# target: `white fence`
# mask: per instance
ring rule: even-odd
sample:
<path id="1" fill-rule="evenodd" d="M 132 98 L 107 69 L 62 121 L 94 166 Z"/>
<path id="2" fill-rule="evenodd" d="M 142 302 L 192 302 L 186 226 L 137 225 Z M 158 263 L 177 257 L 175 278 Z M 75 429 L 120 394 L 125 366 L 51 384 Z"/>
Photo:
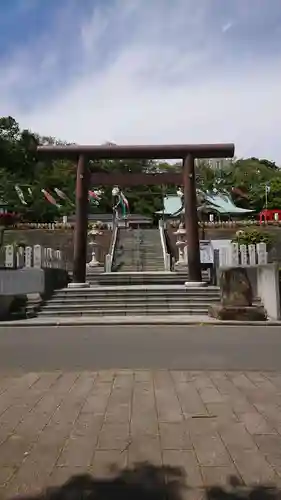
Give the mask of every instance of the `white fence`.
<path id="1" fill-rule="evenodd" d="M 2 266 L 13 269 L 28 268 L 55 268 L 66 269 L 66 263 L 63 258 L 61 250 L 55 250 L 51 248 L 45 248 L 40 245 L 21 247 L 16 247 L 12 245 L 6 245 L 2 252 Z"/>
<path id="2" fill-rule="evenodd" d="M 220 247 L 218 251 L 219 257 L 219 267 L 240 266 L 238 265 L 245 266 L 266 265 L 268 261 L 268 257 L 267 248 L 265 243 L 260 243 L 256 245 L 240 245 L 240 246 L 236 243 L 232 243 L 224 247 Z"/>
<path id="3" fill-rule="evenodd" d="M 261 243 L 254 245 L 239 245 L 236 243 L 232 243 L 231 240 L 200 240 L 200 258 L 201 264 L 212 264 L 216 261 L 216 267 L 243 266 L 248 266 L 263 265 L 268 263 L 268 258 L 267 247 L 265 243 Z M 179 256 L 177 264 L 187 265 L 188 261 L 188 252 L 187 245 L 183 247 L 179 247 Z"/>

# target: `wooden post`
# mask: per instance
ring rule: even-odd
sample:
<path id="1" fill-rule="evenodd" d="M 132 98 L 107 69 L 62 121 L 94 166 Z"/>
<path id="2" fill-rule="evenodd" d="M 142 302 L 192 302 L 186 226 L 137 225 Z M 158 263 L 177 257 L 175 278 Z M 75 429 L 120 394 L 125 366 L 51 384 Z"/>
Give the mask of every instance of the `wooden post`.
<path id="1" fill-rule="evenodd" d="M 197 201 L 194 159 L 193 155 L 189 154 L 184 161 L 183 168 L 184 192 L 185 223 L 186 234 L 188 246 L 188 281 L 193 282 L 202 282 L 200 255 L 199 233 L 198 226 Z"/>
<path id="2" fill-rule="evenodd" d="M 88 216 L 88 168 L 87 161 L 84 155 L 80 155 L 78 159 L 76 186 L 76 220 L 74 236 L 74 251 L 73 274 L 73 284 L 84 284 L 86 281 L 86 268 L 87 246 Z"/>

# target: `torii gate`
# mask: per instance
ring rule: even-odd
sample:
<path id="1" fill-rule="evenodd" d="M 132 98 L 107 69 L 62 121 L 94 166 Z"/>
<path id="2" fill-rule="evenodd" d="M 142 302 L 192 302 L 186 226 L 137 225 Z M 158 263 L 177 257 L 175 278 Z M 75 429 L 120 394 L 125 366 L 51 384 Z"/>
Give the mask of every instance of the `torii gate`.
<path id="1" fill-rule="evenodd" d="M 189 280 L 193 282 L 202 282 L 201 270 L 196 193 L 195 166 L 194 159 L 230 158 L 234 156 L 234 144 L 177 145 L 162 145 L 128 146 L 106 145 L 99 146 L 81 145 L 59 146 L 37 146 L 37 156 L 77 160 L 76 199 L 76 222 L 74 236 L 73 282 L 78 286 L 85 284 L 86 276 L 87 234 L 88 222 L 88 194 L 89 184 L 113 186 L 159 185 L 172 184 L 184 186 L 185 225 L 188 242 L 188 258 Z M 88 166 L 89 159 L 93 160 L 112 159 L 183 159 L 183 169 L 182 174 L 178 173 L 115 173 L 93 172 L 90 177 Z"/>

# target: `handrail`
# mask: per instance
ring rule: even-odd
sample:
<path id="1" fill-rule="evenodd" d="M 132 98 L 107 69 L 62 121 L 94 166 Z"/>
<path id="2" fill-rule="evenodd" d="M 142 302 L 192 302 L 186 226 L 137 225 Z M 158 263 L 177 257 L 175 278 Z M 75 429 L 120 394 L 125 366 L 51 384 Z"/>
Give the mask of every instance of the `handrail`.
<path id="1" fill-rule="evenodd" d="M 105 262 L 105 272 L 112 272 L 112 267 L 115 249 L 117 240 L 118 230 L 118 224 L 116 221 L 113 226 L 113 231 L 108 254 L 106 255 Z"/>
<path id="2" fill-rule="evenodd" d="M 160 220 L 159 221 L 159 228 L 161 244 L 163 253 L 164 267 L 165 271 L 170 271 L 171 269 L 171 257 L 169 253 L 168 252 L 167 247 L 165 234 L 164 227 L 164 221 Z"/>

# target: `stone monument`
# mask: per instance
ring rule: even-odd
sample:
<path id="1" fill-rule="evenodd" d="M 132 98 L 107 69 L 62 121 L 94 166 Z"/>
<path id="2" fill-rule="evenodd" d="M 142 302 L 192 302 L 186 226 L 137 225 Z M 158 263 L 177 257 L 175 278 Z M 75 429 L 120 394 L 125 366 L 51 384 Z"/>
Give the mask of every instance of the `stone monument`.
<path id="1" fill-rule="evenodd" d="M 253 305 L 253 294 L 252 287 L 245 268 L 236 266 L 221 269 L 220 276 L 220 293 L 221 297 L 220 304 L 211 306 L 209 309 L 209 316 L 213 317 L 220 320 L 251 321 L 264 321 L 268 318 L 266 312 L 263 306 L 259 306 Z"/>

